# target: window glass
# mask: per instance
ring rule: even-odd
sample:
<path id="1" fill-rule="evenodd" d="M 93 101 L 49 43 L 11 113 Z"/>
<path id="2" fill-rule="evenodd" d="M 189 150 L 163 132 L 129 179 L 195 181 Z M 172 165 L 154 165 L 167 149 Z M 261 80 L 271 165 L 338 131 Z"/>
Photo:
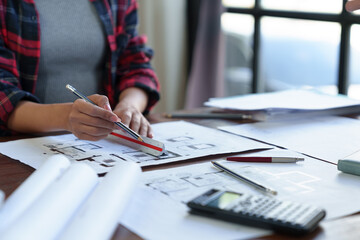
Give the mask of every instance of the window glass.
<path id="1" fill-rule="evenodd" d="M 253 52 L 252 48 L 253 34 L 254 19 L 251 15 L 241 14 L 224 13 L 222 16 L 221 23 L 225 38 L 225 48 L 226 52 L 225 63 L 225 95 L 229 96 L 243 94 L 251 92 L 252 72 L 251 64 Z"/>
<path id="2" fill-rule="evenodd" d="M 222 0 L 224 6 L 229 7 L 237 7 L 248 8 L 252 8 L 254 5 L 254 0 Z"/>
<path id="3" fill-rule="evenodd" d="M 263 91 L 273 91 L 306 86 L 315 87 L 326 92 L 337 93 L 338 52 L 340 39 L 340 25 L 337 23 L 332 23 L 315 21 L 268 17 L 264 17 L 261 21 L 260 71 L 260 80 L 264 87 Z"/>
<path id="4" fill-rule="evenodd" d="M 342 9 L 342 1 L 344 0 L 262 0 L 261 2 L 261 6 L 266 9 L 285 10 L 291 11 L 308 12 L 332 13 L 340 13 Z"/>
<path id="5" fill-rule="evenodd" d="M 357 99 L 360 99 L 360 26 L 358 25 L 353 25 L 351 28 L 351 34 L 350 43 L 351 41 L 350 50 L 349 72 L 349 86 L 348 93 L 349 97 Z"/>

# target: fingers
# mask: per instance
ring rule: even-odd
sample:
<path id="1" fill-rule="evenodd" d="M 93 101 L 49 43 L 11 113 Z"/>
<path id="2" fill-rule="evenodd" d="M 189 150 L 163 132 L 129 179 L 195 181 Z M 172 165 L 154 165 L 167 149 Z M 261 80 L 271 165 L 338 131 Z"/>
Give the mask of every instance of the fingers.
<path id="1" fill-rule="evenodd" d="M 149 122 L 147 120 L 141 113 L 135 112 L 125 112 L 121 115 L 121 119 L 123 123 L 127 126 L 128 126 L 134 131 L 138 133 L 143 136 L 146 136 L 152 138 L 153 136 L 152 129 Z"/>
<path id="2" fill-rule="evenodd" d="M 151 138 L 153 137 L 153 133 L 150 124 L 147 120 L 143 115 L 143 114 L 134 108 L 127 106 L 123 106 L 125 107 L 119 107 L 113 111 L 120 117 L 120 118 L 122 122 L 123 123 L 134 131 L 138 133 L 143 136 L 145 136 Z"/>
<path id="3" fill-rule="evenodd" d="M 111 128 L 112 126 L 111 122 L 112 123 L 118 120 L 118 117 L 113 113 L 109 111 L 94 105 L 85 101 L 81 99 L 74 101 L 73 108 L 73 114 L 72 116 L 80 121 L 81 120 L 82 120 L 87 123 L 87 125 L 95 126 L 99 126 L 107 128 Z"/>
<path id="4" fill-rule="evenodd" d="M 120 120 L 119 119 L 116 114 L 112 112 L 107 97 L 99 95 L 93 95 L 88 98 L 99 106 L 89 103 L 81 99 L 76 100 L 72 105 L 71 111 L 70 111 L 68 119 L 69 130 L 76 136 L 81 139 L 95 141 L 99 140 L 106 137 L 110 133 L 118 127 L 113 123 Z"/>
<path id="5" fill-rule="evenodd" d="M 109 102 L 108 98 L 107 97 L 102 95 L 95 94 L 87 97 L 97 105 L 95 108 L 91 106 L 95 106 L 93 105 L 87 104 L 86 103 L 87 107 L 83 106 L 84 108 L 84 113 L 91 115 L 91 116 L 103 118 L 110 121 L 114 122 L 119 121 L 119 120 L 116 114 L 112 112 Z"/>
<path id="6" fill-rule="evenodd" d="M 360 1 L 358 0 L 351 0 L 353 1 L 348 1 L 345 6 L 346 10 L 350 12 L 360 9 Z"/>
<path id="7" fill-rule="evenodd" d="M 121 121 L 121 122 L 136 132 L 143 136 L 146 136 L 152 138 L 153 134 L 150 124 L 140 111 L 135 107 L 130 104 L 118 104 L 113 113 L 112 111 L 107 97 L 102 95 L 95 94 L 88 97 L 91 101 L 95 103 L 96 105 L 85 101 L 81 99 L 76 100 L 72 105 L 72 108 L 68 118 L 70 131 L 76 136 L 81 139 L 95 141 L 99 140 L 106 137 L 109 134 L 115 129 L 122 129 L 113 123 Z"/>
<path id="8" fill-rule="evenodd" d="M 139 133 L 140 135 L 145 136 L 152 138 L 153 137 L 152 130 L 150 124 L 145 117 L 144 118 L 142 114 L 141 115 L 137 115 L 132 118 L 131 121 L 130 125 L 129 125 L 131 129 Z"/>
<path id="9" fill-rule="evenodd" d="M 92 101 L 98 106 L 105 109 L 105 110 L 112 111 L 108 98 L 106 96 L 97 94 L 95 94 L 88 97 L 91 101 Z"/>

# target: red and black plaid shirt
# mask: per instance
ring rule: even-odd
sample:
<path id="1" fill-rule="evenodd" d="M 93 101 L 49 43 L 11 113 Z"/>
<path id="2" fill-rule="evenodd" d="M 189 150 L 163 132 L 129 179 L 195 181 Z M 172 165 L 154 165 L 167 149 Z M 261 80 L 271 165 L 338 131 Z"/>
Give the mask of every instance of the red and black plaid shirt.
<path id="1" fill-rule="evenodd" d="M 18 102 L 22 100 L 38 101 L 34 94 L 37 82 L 40 53 L 40 26 L 34 0 L 0 0 L 0 135 L 4 136 L 13 134 L 6 126 L 9 115 L 14 109 Z M 149 94 L 149 102 L 145 114 L 149 111 L 159 99 L 159 82 L 149 62 L 153 55 L 153 51 L 145 46 L 146 38 L 142 36 L 138 36 L 136 31 L 137 21 L 137 0 L 89 0 L 97 10 L 107 35 L 108 49 L 106 56 L 106 63 L 104 67 L 105 75 L 103 86 L 112 106 L 117 103 L 120 92 L 129 87 L 138 87 L 143 89 Z M 115 20 L 113 17 L 113 13 L 117 14 Z"/>

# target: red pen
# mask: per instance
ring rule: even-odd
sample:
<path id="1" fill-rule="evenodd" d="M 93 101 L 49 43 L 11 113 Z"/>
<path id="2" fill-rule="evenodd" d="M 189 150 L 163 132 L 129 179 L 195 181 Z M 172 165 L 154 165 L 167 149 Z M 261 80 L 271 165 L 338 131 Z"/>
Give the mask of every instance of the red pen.
<path id="1" fill-rule="evenodd" d="M 229 161 L 244 162 L 262 162 L 285 163 L 293 163 L 299 161 L 303 161 L 304 159 L 305 158 L 291 157 L 228 157 L 225 159 Z"/>

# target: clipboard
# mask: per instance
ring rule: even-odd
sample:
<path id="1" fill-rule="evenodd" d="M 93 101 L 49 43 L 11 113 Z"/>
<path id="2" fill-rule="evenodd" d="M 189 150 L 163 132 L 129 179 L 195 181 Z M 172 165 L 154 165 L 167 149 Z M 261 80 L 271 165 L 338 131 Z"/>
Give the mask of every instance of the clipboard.
<path id="1" fill-rule="evenodd" d="M 109 138 L 114 140 L 119 143 L 130 147 L 143 152 L 157 157 L 160 156 L 166 152 L 165 149 L 165 144 L 159 141 L 146 137 L 142 136 L 143 142 L 125 135 L 120 131 L 113 131 L 109 136 Z"/>

